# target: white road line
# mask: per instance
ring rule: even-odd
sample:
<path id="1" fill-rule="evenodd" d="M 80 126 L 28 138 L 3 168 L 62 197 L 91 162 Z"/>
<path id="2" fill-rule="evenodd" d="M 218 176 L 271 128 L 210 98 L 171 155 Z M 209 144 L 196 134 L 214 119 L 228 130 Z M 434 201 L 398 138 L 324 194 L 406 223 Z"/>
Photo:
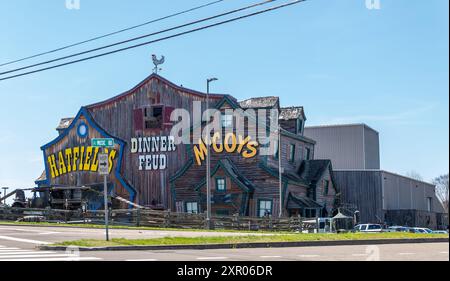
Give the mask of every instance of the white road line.
<path id="1" fill-rule="evenodd" d="M 39 235 L 57 234 L 59 234 L 62 232 L 47 231 L 37 230 L 23 229 L 12 228 L 7 230 L 11 230 L 23 232 L 28 232 L 37 233 Z"/>
<path id="2" fill-rule="evenodd" d="M 57 252 L 49 251 L 24 251 L 22 252 L 2 252 L 1 251 L 0 256 L 2 256 L 9 255 L 7 256 L 14 255 L 21 255 L 38 254 L 54 254 Z"/>
<path id="3" fill-rule="evenodd" d="M 413 255 L 416 253 L 398 253 L 398 255 Z"/>
<path id="4" fill-rule="evenodd" d="M 298 257 L 307 258 L 319 257 L 321 255 L 298 255 Z"/>
<path id="5" fill-rule="evenodd" d="M 352 256 L 357 257 L 366 257 L 369 255 L 367 254 L 352 254 Z"/>
<path id="6" fill-rule="evenodd" d="M 34 250 L 30 250 L 16 249 L 10 249 L 8 250 L 0 250 L 0 255 L 6 253 L 11 253 L 9 252 L 13 253 L 28 252 L 33 251 L 34 253 Z"/>
<path id="7" fill-rule="evenodd" d="M 260 256 L 260 258 L 280 258 L 283 256 Z"/>
<path id="8" fill-rule="evenodd" d="M 0 252 L 2 251 L 17 250 L 22 250 L 18 248 L 9 247 L 7 248 L 2 248 L 1 247 Z"/>
<path id="9" fill-rule="evenodd" d="M 52 244 L 49 242 L 35 240 L 25 239 L 12 237 L 6 236 L 0 236 L 0 240 L 7 240 L 19 242 L 35 244 L 45 244 L 43 245 Z"/>
<path id="10" fill-rule="evenodd" d="M 102 260 L 102 258 L 90 257 L 69 257 L 65 258 L 37 258 L 17 259 L 4 259 L 0 261 L 4 261 L 15 262 L 20 261 L 37 261 L 35 262 L 42 261 L 81 261 L 98 260 Z"/>
<path id="11" fill-rule="evenodd" d="M 132 262 L 147 261 L 157 261 L 157 259 L 128 259 L 124 261 Z"/>
<path id="12" fill-rule="evenodd" d="M 4 259 L 17 258 L 41 258 L 50 257 L 64 257 L 68 258 L 68 255 L 66 254 L 39 254 L 39 252 L 36 252 L 36 254 L 23 255 L 19 255 L 21 254 L 12 257 L 10 256 L 4 256 L 0 255 L 0 260 Z M 78 258 L 76 257 L 69 257 L 73 259 Z"/>
<path id="13" fill-rule="evenodd" d="M 227 257 L 198 257 L 197 260 L 217 260 L 228 259 Z"/>
<path id="14" fill-rule="evenodd" d="M 449 254 L 449 252 L 443 251 L 445 252 L 440 252 L 440 254 Z"/>

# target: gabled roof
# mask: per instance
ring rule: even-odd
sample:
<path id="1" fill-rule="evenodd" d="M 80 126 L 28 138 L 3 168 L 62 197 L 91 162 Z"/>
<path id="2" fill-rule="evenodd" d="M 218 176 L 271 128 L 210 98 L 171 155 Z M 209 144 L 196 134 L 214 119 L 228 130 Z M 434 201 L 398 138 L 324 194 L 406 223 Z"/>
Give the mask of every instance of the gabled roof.
<path id="1" fill-rule="evenodd" d="M 292 193 L 289 193 L 287 204 L 287 208 L 290 209 L 296 209 L 305 208 L 316 209 L 324 207 L 312 199 L 309 198 L 304 196 L 296 195 Z"/>
<path id="2" fill-rule="evenodd" d="M 157 80 L 177 90 L 201 97 L 206 98 L 206 93 L 186 88 L 179 86 L 157 74 L 153 73 L 146 78 L 137 85 L 130 90 L 127 91 L 106 100 L 86 106 L 88 110 L 95 108 L 104 106 L 109 104 L 120 100 L 129 96 L 133 94 L 152 79 Z M 220 99 L 225 95 L 221 94 L 209 94 L 210 98 L 215 100 Z"/>
<path id="3" fill-rule="evenodd" d="M 63 118 L 61 119 L 59 124 L 57 128 L 56 129 L 56 130 L 60 131 L 58 130 L 63 130 L 68 128 L 71 124 L 74 119 L 73 117 L 69 118 Z"/>
<path id="4" fill-rule="evenodd" d="M 224 170 L 226 174 L 230 177 L 232 181 L 238 185 L 244 192 L 252 192 L 255 188 L 255 187 L 251 181 L 250 181 L 240 173 L 236 166 L 232 163 L 232 161 L 227 158 L 225 158 L 218 161 L 218 162 L 214 168 L 211 173 L 211 177 L 213 177 L 217 171 L 221 168 Z M 206 184 L 206 178 L 205 178 L 196 186 L 196 190 L 200 189 L 200 188 Z M 176 179 L 171 179 L 174 180 Z"/>
<path id="5" fill-rule="evenodd" d="M 308 182 L 313 184 L 317 182 L 322 176 L 325 171 L 330 168 L 331 162 L 330 160 L 304 160 L 299 167 L 298 172 L 301 178 Z"/>
<path id="6" fill-rule="evenodd" d="M 279 119 L 284 120 L 289 120 L 301 118 L 305 120 L 306 120 L 306 115 L 305 117 L 304 108 L 301 106 L 297 106 L 299 107 L 289 107 L 281 108 L 280 110 Z"/>
<path id="7" fill-rule="evenodd" d="M 276 107 L 279 103 L 279 97 L 271 96 L 267 96 L 269 97 L 258 97 L 252 98 L 238 102 L 242 109 L 257 108 L 272 108 Z"/>

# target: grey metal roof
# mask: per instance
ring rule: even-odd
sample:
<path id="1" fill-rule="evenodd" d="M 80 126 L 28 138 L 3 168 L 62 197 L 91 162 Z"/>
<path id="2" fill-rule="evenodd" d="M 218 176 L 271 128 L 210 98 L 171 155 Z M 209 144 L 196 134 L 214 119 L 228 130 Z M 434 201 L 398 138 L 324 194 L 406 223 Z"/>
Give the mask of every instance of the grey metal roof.
<path id="1" fill-rule="evenodd" d="M 293 107 L 289 107 L 281 108 L 279 116 L 279 119 L 286 120 L 288 120 L 297 119 L 301 117 L 305 119 L 304 108 L 301 106 L 296 106 L 298 107 L 291 106 Z"/>
<path id="2" fill-rule="evenodd" d="M 68 128 L 71 124 L 74 119 L 75 118 L 62 118 L 60 121 L 60 122 L 57 128 L 55 129 L 58 130 L 62 130 Z"/>
<path id="3" fill-rule="evenodd" d="M 245 100 L 239 102 L 239 104 L 243 109 L 254 108 L 269 108 L 277 106 L 279 103 L 279 97 L 271 96 L 267 96 L 269 97 L 258 97 L 252 98 Z"/>

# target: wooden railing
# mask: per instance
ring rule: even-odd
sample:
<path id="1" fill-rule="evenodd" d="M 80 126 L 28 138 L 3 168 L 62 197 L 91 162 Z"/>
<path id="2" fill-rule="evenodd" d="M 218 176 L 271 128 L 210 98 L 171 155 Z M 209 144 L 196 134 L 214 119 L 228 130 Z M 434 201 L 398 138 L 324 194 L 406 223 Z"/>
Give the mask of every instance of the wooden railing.
<path id="1" fill-rule="evenodd" d="M 141 226 L 163 228 L 203 229 L 207 226 L 205 214 L 175 213 L 177 212 L 146 210 L 136 209 L 128 210 L 112 210 L 110 213 L 110 221 L 111 225 L 135 226 Z M 80 210 L 74 211 L 69 210 L 37 209 L 0 208 L 0 221 L 40 221 L 60 223 L 95 224 L 102 224 L 104 221 L 104 211 L 88 211 L 84 212 Z M 263 217 L 265 218 L 253 217 L 244 217 L 235 215 L 233 216 L 212 216 L 212 224 L 214 229 L 237 230 L 245 230 L 292 231 L 302 231 L 302 217 L 281 218 Z"/>

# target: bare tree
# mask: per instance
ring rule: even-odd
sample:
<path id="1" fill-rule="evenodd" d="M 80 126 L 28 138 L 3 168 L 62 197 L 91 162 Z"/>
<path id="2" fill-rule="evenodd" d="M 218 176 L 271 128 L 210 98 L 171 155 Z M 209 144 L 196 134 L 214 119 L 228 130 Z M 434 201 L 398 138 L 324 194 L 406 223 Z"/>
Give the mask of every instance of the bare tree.
<path id="1" fill-rule="evenodd" d="M 419 181 L 423 181 L 423 179 L 421 175 L 417 172 L 413 170 L 406 173 L 407 178 L 408 177 Z"/>
<path id="2" fill-rule="evenodd" d="M 449 174 L 445 174 L 440 176 L 433 180 L 433 182 L 436 186 L 436 195 L 442 203 L 444 207 L 446 213 L 448 213 L 449 207 Z"/>

